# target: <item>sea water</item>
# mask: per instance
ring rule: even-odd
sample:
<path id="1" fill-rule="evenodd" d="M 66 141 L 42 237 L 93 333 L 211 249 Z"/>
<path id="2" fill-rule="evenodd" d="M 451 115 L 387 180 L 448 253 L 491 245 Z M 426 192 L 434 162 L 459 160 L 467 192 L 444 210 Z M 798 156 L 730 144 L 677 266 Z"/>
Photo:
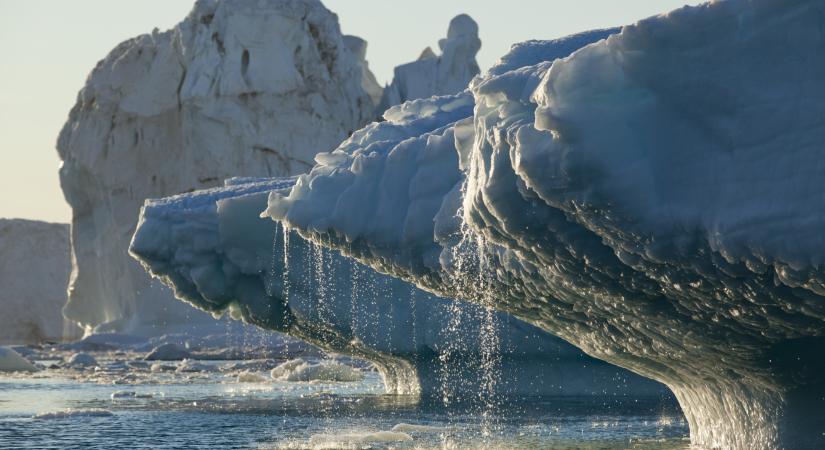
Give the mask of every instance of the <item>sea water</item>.
<path id="1" fill-rule="evenodd" d="M 354 363 L 364 375 L 361 381 L 347 382 L 303 381 L 295 383 L 271 379 L 267 367 L 280 361 L 229 361 L 141 362 L 140 356 L 121 352 L 95 353 L 98 363 L 95 367 L 65 368 L 43 360 L 37 362 L 53 368 L 30 374 L 0 374 L 0 448 L 353 448 L 360 449 L 383 448 L 507 448 L 668 449 L 689 447 L 687 425 L 673 398 L 559 397 L 508 399 L 491 406 L 481 402 L 452 401 L 446 407 L 442 402 L 384 395 L 381 377 L 366 364 Z"/>

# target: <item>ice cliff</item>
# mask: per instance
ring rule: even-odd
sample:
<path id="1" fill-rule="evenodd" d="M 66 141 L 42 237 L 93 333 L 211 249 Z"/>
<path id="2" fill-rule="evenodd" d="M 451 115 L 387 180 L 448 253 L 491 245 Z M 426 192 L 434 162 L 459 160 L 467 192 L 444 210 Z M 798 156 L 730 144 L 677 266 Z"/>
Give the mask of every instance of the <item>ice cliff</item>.
<path id="1" fill-rule="evenodd" d="M 312 244 L 260 215 L 272 190 L 284 191 L 292 187 L 295 178 L 261 180 L 233 179 L 226 188 L 201 191 L 146 203 L 130 250 L 153 274 L 175 289 L 176 296 L 214 314 L 228 313 L 253 325 L 298 337 L 330 351 L 356 356 L 372 361 L 382 373 L 387 391 L 399 394 L 416 394 L 449 402 L 475 400 L 500 402 L 512 395 L 601 395 L 616 396 L 669 395 L 663 386 L 582 354 L 577 348 L 512 317 L 468 303 L 448 301 L 428 294 L 409 284 L 377 273 L 334 252 Z"/>
<path id="2" fill-rule="evenodd" d="M 331 149 L 373 117 L 374 103 L 362 88 L 363 65 L 351 52 L 341 36 L 336 16 L 316 0 L 287 0 L 267 3 L 248 0 L 199 0 L 185 20 L 169 31 L 143 35 L 120 44 L 92 70 L 60 135 L 57 147 L 63 163 L 59 174 L 66 199 L 72 208 L 72 274 L 65 316 L 89 329 L 100 326 L 109 330 L 157 333 L 156 325 L 207 322 L 211 319 L 173 301 L 171 291 L 151 280 L 126 252 L 144 199 L 220 185 L 229 176 L 284 176 L 306 172 L 319 149 Z"/>
<path id="3" fill-rule="evenodd" d="M 267 214 L 307 238 L 437 294 L 493 306 L 570 341 L 589 354 L 665 383 L 677 396 L 690 424 L 693 445 L 710 448 L 823 448 L 825 424 L 825 310 L 824 165 L 820 163 L 825 135 L 825 3 L 821 0 L 728 0 L 687 7 L 624 27 L 621 33 L 583 48 L 567 58 L 518 68 L 507 61 L 473 82 L 470 94 L 408 103 L 388 114 L 387 122 L 360 130 L 333 152 L 317 157 L 318 164 L 290 190 L 271 192 Z M 473 117 L 456 121 L 450 112 L 465 101 L 474 105 Z M 522 56 L 530 59 L 532 43 L 521 46 Z"/>
<path id="4" fill-rule="evenodd" d="M 47 340 L 58 341 L 64 337 L 73 337 L 77 330 L 69 324 L 64 325 L 61 310 L 66 301 L 66 290 L 70 269 L 69 226 L 65 224 L 50 223 L 18 219 L 0 219 L 0 306 L 2 310 L 0 317 L 0 344 L 19 343 L 35 343 Z"/>
<path id="5" fill-rule="evenodd" d="M 455 94 L 464 90 L 472 78 L 480 73 L 475 57 L 481 46 L 481 42 L 478 36 L 478 25 L 469 15 L 461 14 L 452 19 L 449 25 L 447 37 L 438 42 L 442 54 L 436 55 L 428 46 L 422 53 L 418 60 L 395 67 L 393 82 L 385 88 L 376 112 L 379 116 L 388 108 L 407 101 L 437 95 Z"/>

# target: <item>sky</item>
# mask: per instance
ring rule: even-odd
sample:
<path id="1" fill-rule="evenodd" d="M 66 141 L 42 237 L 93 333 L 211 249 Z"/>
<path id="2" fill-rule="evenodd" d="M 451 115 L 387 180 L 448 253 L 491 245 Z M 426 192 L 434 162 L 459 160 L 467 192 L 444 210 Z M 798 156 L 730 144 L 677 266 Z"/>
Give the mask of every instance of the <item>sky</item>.
<path id="1" fill-rule="evenodd" d="M 124 40 L 158 28 L 164 31 L 182 20 L 191 8 L 194 0 L 0 0 L 0 188 L 0 218 L 24 218 L 57 222 L 70 222 L 71 212 L 63 197 L 58 178 L 59 159 L 55 149 L 56 138 L 89 72 L 111 49 Z M 437 50 L 437 40 L 445 36 L 450 19 L 460 13 L 468 13 L 479 23 L 482 46 L 477 58 L 482 71 L 491 66 L 513 43 L 529 39 L 550 39 L 585 30 L 626 24 L 689 4 L 698 4 L 702 1 L 680 0 L 424 0 L 407 1 L 386 0 L 321 0 L 329 9 L 337 13 L 343 33 L 358 35 L 368 41 L 367 59 L 380 83 L 390 82 L 393 66 L 414 60 L 427 45 Z"/>

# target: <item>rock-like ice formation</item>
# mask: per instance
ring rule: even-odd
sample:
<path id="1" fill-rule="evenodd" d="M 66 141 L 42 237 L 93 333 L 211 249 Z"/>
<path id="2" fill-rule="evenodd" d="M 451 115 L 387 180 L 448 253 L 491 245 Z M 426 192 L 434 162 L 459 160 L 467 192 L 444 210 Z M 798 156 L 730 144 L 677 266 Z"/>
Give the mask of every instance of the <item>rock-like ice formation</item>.
<path id="1" fill-rule="evenodd" d="M 623 28 L 622 32 L 562 59 L 513 70 L 505 65 L 472 83 L 473 117 L 450 124 L 442 119 L 457 101 L 454 97 L 415 102 L 388 114 L 388 122 L 358 131 L 336 151 L 321 157 L 309 175 L 300 177 L 290 192 L 272 192 L 267 213 L 319 244 L 335 248 L 375 268 L 442 295 L 492 305 L 560 336 L 591 354 L 667 384 L 675 392 L 688 419 L 694 445 L 715 448 L 825 448 L 825 276 L 823 272 L 825 213 L 825 165 L 820 163 L 825 137 L 825 5 L 822 0 L 728 0 L 685 8 Z M 403 139 L 386 141 L 394 133 Z"/>
<path id="2" fill-rule="evenodd" d="M 36 366 L 22 356 L 13 349 L 8 347 L 0 347 L 0 372 L 13 372 L 17 371 L 32 372 L 39 370 Z"/>
<path id="3" fill-rule="evenodd" d="M 73 337 L 74 327 L 64 323 L 61 310 L 66 301 L 66 287 L 68 283 L 70 268 L 69 225 L 16 219 L 0 219 L 0 305 L 3 311 L 0 315 L 0 343 L 33 343 L 45 340 L 59 341 L 64 337 Z"/>
<path id="4" fill-rule="evenodd" d="M 318 150 L 330 149 L 373 117 L 374 104 L 361 87 L 364 72 L 342 38 L 336 17 L 317 0 L 288 0 L 269 2 L 246 0 L 199 0 L 188 17 L 170 31 L 146 34 L 119 44 L 91 73 L 58 139 L 58 151 L 63 162 L 60 175 L 65 196 L 72 208 L 73 270 L 65 316 L 89 329 L 103 324 L 106 330 L 158 333 L 158 326 L 212 321 L 209 317 L 175 302 L 166 287 L 153 283 L 126 252 L 144 199 L 215 186 L 230 176 L 283 176 L 306 172 Z"/>
<path id="5" fill-rule="evenodd" d="M 467 14 L 460 14 L 452 19 L 449 25 L 447 37 L 439 41 L 441 55 L 436 55 L 429 47 L 424 50 L 418 60 L 395 67 L 393 82 L 384 89 L 383 95 L 376 111 L 379 116 L 389 108 L 407 101 L 438 95 L 454 94 L 465 90 L 471 79 L 480 73 L 475 57 L 481 46 L 481 42 L 478 36 L 478 24 Z"/>
<path id="6" fill-rule="evenodd" d="M 355 58 L 360 67 L 362 72 L 361 85 L 362 89 L 369 95 L 374 105 L 378 105 L 383 94 L 383 89 L 370 69 L 366 56 L 368 43 L 360 37 L 346 34 L 343 38 L 345 43 Z"/>
<path id="7" fill-rule="evenodd" d="M 407 283 L 381 275 L 321 247 L 309 244 L 294 232 L 287 232 L 259 214 L 266 208 L 269 191 L 290 189 L 295 178 L 262 180 L 242 179 L 231 180 L 226 188 L 201 191 L 146 203 L 130 250 L 150 271 L 175 289 L 176 296 L 214 314 L 228 311 L 232 316 L 265 328 L 287 333 L 331 351 L 361 357 L 373 362 L 383 375 L 388 392 L 446 398 L 450 401 L 476 398 L 479 391 L 492 395 L 659 395 L 667 392 L 662 386 L 586 356 L 572 346 L 511 317 L 465 303 L 457 303 L 431 296 Z M 464 96 L 454 105 L 453 114 L 460 118 L 471 114 L 469 96 Z"/>

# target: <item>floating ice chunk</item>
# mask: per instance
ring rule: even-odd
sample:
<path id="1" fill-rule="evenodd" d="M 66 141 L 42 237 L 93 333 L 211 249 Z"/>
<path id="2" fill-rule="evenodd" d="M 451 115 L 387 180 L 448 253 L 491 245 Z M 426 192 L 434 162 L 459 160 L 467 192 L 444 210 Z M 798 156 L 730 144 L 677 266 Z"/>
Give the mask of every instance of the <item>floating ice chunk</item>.
<path id="1" fill-rule="evenodd" d="M 64 365 L 68 367 L 75 368 L 81 368 L 92 367 L 97 366 L 98 362 L 94 357 L 87 353 L 76 353 L 71 355 Z"/>
<path id="2" fill-rule="evenodd" d="M 321 434 L 313 435 L 310 439 L 310 446 L 314 448 L 332 449 L 333 448 L 349 448 L 354 445 L 361 444 L 395 443 L 406 442 L 414 442 L 413 437 L 408 434 L 402 432 L 384 431 L 376 431 L 372 432 L 360 432 L 336 434 Z"/>
<path id="3" fill-rule="evenodd" d="M 174 343 L 167 343 L 154 348 L 151 352 L 143 358 L 148 361 L 156 360 L 171 361 L 182 360 L 190 358 L 191 356 L 190 352 L 184 348 Z"/>
<path id="4" fill-rule="evenodd" d="M 0 347 L 0 372 L 12 372 L 17 371 L 32 372 L 40 370 L 36 366 L 24 358 L 14 350 L 8 347 Z"/>
<path id="5" fill-rule="evenodd" d="M 139 393 L 132 391 L 121 390 L 114 392 L 110 396 L 112 400 L 133 399 L 149 399 L 154 397 L 154 395 L 150 393 Z"/>
<path id="6" fill-rule="evenodd" d="M 259 373 L 250 371 L 243 371 L 237 375 L 236 379 L 238 383 L 263 383 L 271 381 L 271 379 L 264 376 Z"/>
<path id="7" fill-rule="evenodd" d="M 217 370 L 216 366 L 194 361 L 190 359 L 185 359 L 176 367 L 176 372 L 180 373 L 197 372 L 212 372 Z"/>
<path id="8" fill-rule="evenodd" d="M 106 417 L 113 416 L 113 413 L 107 410 L 98 408 L 78 409 L 69 408 L 61 411 L 39 413 L 33 416 L 32 419 L 39 420 L 47 420 L 64 419 L 77 418 L 100 417 Z"/>
<path id="9" fill-rule="evenodd" d="M 272 378 L 278 381 L 303 382 L 313 381 L 324 382 L 355 382 L 363 380 L 364 376 L 363 372 L 357 369 L 332 361 L 322 361 L 318 363 L 312 363 L 303 359 L 299 358 L 284 363 L 273 369 L 270 374 Z"/>
<path id="10" fill-rule="evenodd" d="M 390 430 L 394 432 L 411 433 L 443 433 L 451 430 L 451 428 L 447 427 L 424 425 L 419 424 L 399 423 Z"/>

